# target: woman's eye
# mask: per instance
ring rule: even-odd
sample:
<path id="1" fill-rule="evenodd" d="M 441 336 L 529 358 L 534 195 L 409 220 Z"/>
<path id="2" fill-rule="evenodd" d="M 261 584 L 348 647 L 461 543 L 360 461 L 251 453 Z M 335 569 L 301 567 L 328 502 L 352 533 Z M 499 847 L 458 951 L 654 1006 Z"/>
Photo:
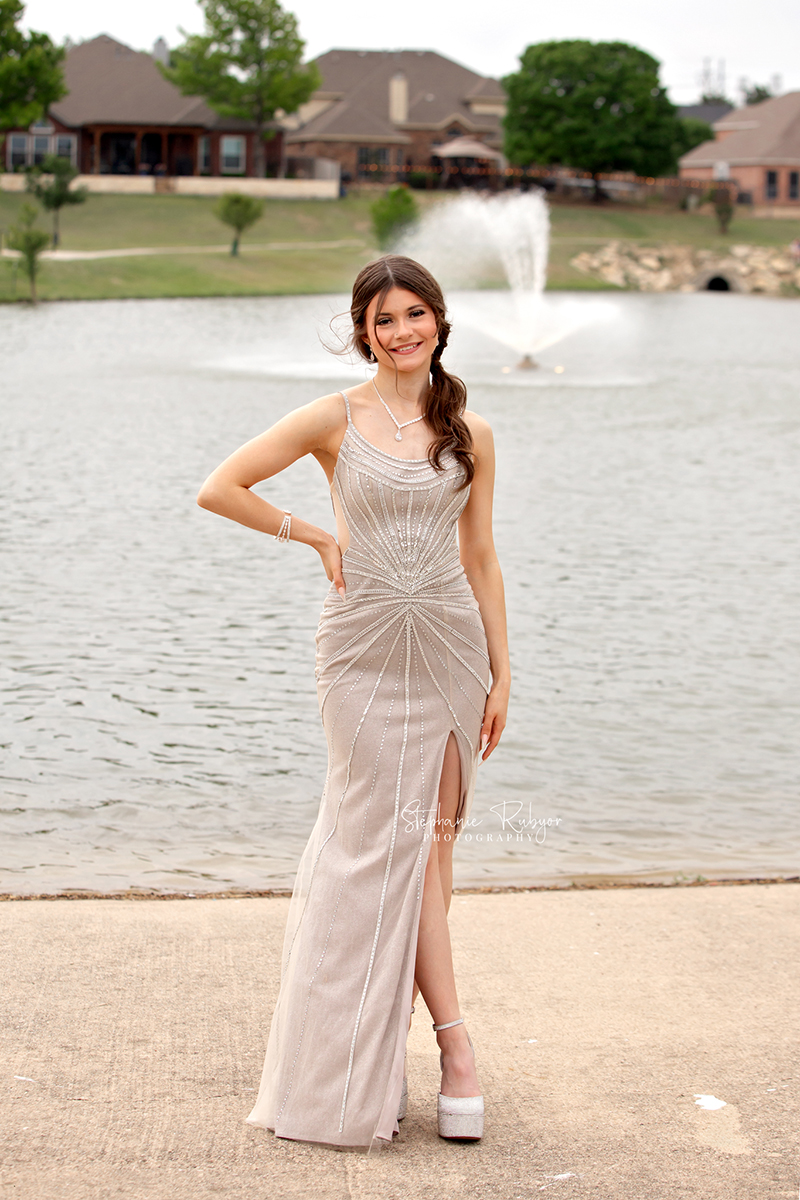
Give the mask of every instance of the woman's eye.
<path id="1" fill-rule="evenodd" d="M 425 315 L 425 311 L 422 309 L 418 310 L 415 310 L 409 314 L 412 317 L 420 317 Z"/>

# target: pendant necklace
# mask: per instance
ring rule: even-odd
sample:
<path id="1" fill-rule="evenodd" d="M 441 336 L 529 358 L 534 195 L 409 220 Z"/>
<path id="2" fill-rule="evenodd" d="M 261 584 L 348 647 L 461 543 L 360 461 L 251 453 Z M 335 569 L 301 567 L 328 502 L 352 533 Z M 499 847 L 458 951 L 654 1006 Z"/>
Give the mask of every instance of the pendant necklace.
<path id="1" fill-rule="evenodd" d="M 416 423 L 424 418 L 425 413 L 409 421 L 402 423 L 398 422 L 388 405 L 383 399 L 380 394 L 373 378 L 372 383 L 377 396 L 389 415 L 391 419 L 397 428 L 397 432 L 395 436 L 395 440 L 402 441 L 402 435 L 401 430 L 407 426 Z"/>

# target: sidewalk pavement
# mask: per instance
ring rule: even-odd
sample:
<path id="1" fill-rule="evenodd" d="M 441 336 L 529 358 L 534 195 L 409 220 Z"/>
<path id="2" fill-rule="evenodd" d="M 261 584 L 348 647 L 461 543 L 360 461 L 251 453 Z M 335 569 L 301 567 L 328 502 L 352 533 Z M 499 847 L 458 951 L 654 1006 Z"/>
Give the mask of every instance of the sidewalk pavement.
<path id="1" fill-rule="evenodd" d="M 526 1200 L 539 1196 L 620 1200 L 798 1200 L 798 963 L 800 959 L 800 886 L 778 885 L 455 895 L 451 923 L 462 1005 L 474 1041 L 487 1105 L 487 1131 L 480 1144 L 447 1143 L 436 1134 L 437 1053 L 425 1005 L 418 1005 L 408 1046 L 409 1114 L 391 1148 L 369 1156 L 283 1141 L 244 1123 L 257 1089 L 274 996 L 287 903 L 286 899 L 13 901 L 0 904 L 1 1023 L 5 1108 L 0 1138 L 3 1196 L 21 1200 L 280 1200 L 298 1197 L 325 1200 Z M 700 1108 L 696 1096 L 715 1096 L 725 1107 Z"/>
<path id="2" fill-rule="evenodd" d="M 88 251 L 72 250 L 53 250 L 43 251 L 40 257 L 44 260 L 57 261 L 90 261 L 131 257 L 143 257 L 182 254 L 214 254 L 230 252 L 230 243 L 225 244 L 197 246 L 134 247 Z M 248 243 L 239 245 L 239 252 L 252 251 L 315 250 L 364 247 L 363 240 L 345 239 L 332 241 Z M 20 260 L 21 252 L 0 246 L 0 257 Z"/>

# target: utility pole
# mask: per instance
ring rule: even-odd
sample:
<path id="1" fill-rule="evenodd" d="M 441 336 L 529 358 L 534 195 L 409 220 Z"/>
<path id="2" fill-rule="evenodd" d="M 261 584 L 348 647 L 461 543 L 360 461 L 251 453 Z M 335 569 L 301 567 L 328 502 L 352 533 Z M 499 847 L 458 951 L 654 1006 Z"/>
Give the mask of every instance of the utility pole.
<path id="1" fill-rule="evenodd" d="M 703 58 L 703 67 L 699 77 L 700 92 L 701 96 L 711 93 L 713 87 L 711 61 L 710 57 Z"/>
<path id="2" fill-rule="evenodd" d="M 725 59 L 718 59 L 716 93 L 721 97 L 726 96 L 726 64 Z"/>

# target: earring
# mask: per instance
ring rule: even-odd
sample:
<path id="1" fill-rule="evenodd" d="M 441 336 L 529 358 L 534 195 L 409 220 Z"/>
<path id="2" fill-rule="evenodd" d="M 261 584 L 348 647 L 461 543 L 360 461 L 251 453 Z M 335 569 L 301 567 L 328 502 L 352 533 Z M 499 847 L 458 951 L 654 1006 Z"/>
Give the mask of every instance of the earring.
<path id="1" fill-rule="evenodd" d="M 370 344 L 367 344 L 367 352 L 368 362 L 372 363 L 377 361 L 376 357 L 372 348 Z"/>

